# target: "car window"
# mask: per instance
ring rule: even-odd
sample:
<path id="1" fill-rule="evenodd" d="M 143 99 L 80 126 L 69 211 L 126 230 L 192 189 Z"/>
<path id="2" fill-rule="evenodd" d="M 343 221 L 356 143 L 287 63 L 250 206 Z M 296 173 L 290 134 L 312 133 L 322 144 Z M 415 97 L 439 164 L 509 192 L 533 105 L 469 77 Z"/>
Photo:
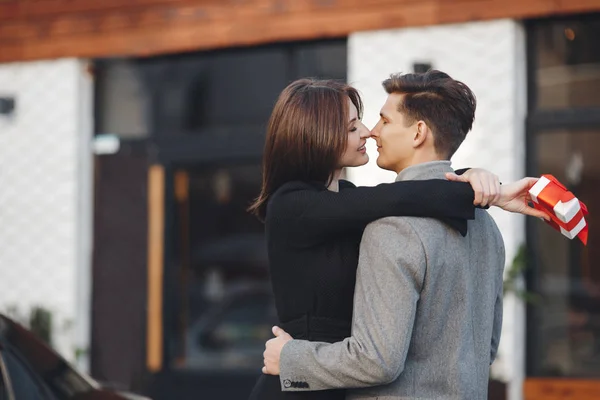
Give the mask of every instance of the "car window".
<path id="1" fill-rule="evenodd" d="M 9 346 L 5 346 L 2 351 L 2 356 L 8 372 L 8 374 L 16 399 L 41 400 L 58 400 L 46 385 L 30 368 L 24 360 Z"/>
<path id="2" fill-rule="evenodd" d="M 9 400 L 9 395 L 7 386 L 6 381 L 6 376 L 7 372 L 5 369 L 5 365 L 4 361 L 2 357 L 2 353 L 0 350 L 0 400 Z"/>

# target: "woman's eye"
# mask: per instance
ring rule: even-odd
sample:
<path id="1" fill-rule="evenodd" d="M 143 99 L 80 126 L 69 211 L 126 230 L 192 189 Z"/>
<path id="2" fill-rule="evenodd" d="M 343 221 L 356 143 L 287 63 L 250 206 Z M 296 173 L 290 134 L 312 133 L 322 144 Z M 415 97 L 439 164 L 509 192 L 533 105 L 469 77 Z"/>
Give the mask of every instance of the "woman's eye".
<path id="1" fill-rule="evenodd" d="M 354 127 L 350 129 L 350 132 L 354 132 L 358 130 L 356 129 L 358 128 Z"/>

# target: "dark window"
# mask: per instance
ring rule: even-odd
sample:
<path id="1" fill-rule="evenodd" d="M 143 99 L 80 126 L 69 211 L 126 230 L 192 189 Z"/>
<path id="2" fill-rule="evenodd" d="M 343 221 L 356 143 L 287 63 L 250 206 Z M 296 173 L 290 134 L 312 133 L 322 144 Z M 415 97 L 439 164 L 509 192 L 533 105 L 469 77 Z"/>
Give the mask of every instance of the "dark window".
<path id="1" fill-rule="evenodd" d="M 569 241 L 546 224 L 536 224 L 535 245 L 537 249 L 538 281 L 538 291 L 544 300 L 537 305 L 539 325 L 535 328 L 539 348 L 539 374 L 553 376 L 600 377 L 600 271 L 596 267 L 600 259 L 600 242 L 592 230 L 587 247 L 576 241 Z M 538 171 L 554 175 L 592 209 L 592 213 L 586 218 L 591 227 L 597 226 L 600 221 L 593 211 L 600 208 L 600 129 L 592 130 L 560 130 L 541 132 L 534 139 L 538 159 L 536 167 Z"/>
<path id="2" fill-rule="evenodd" d="M 587 106 L 600 106 L 600 49 L 600 18 L 591 18 L 587 17 L 545 21 L 536 22 L 531 31 L 536 48 L 536 60 L 535 81 L 537 85 L 538 107 L 545 109 L 556 109 Z"/>
<path id="3" fill-rule="evenodd" d="M 600 225 L 600 214 L 594 211 L 600 209 L 600 40 L 600 13 L 565 19 L 531 21 L 528 26 L 530 99 L 530 108 L 528 118 L 528 174 L 534 176 L 546 173 L 554 175 L 572 191 L 592 210 L 586 218 L 590 231 L 587 248 L 577 240 L 570 241 L 546 225 L 534 220 L 527 220 L 527 240 L 530 268 L 527 277 L 528 288 L 539 296 L 537 301 L 528 306 L 527 330 L 528 334 L 528 374 L 534 376 L 600 377 L 600 272 L 597 267 L 600 263 L 600 237 L 594 234 L 596 227 Z"/>
<path id="4" fill-rule="evenodd" d="M 268 276 L 268 265 L 263 225 L 245 210 L 259 190 L 261 176 L 259 163 L 226 166 L 188 167 L 174 172 L 175 200 L 173 204 L 174 226 L 173 238 L 175 242 L 172 267 L 176 274 L 177 289 L 173 292 L 177 298 L 174 308 L 176 315 L 173 342 L 176 365 L 211 371 L 222 369 L 254 368 L 261 364 L 264 342 L 271 337 L 270 329 L 275 321 L 275 313 Z"/>

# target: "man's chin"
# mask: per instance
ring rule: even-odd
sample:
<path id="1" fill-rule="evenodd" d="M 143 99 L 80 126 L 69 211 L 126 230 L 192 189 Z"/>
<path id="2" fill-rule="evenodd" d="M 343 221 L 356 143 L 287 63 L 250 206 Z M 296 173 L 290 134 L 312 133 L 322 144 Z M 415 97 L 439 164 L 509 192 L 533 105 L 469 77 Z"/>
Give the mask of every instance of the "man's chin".
<path id="1" fill-rule="evenodd" d="M 376 161 L 377 166 L 382 169 L 392 171 L 394 170 L 389 166 L 383 162 L 381 161 L 381 157 L 378 157 Z"/>

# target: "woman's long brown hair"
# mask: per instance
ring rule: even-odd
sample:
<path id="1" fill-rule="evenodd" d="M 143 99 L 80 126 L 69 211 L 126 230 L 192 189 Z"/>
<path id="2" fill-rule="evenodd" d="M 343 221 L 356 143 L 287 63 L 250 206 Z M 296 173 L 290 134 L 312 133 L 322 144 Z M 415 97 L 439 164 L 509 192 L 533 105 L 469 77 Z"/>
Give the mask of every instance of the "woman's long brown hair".
<path id="1" fill-rule="evenodd" d="M 264 149 L 262 186 L 259 196 L 248 209 L 261 220 L 265 220 L 267 204 L 272 194 L 282 185 L 291 181 L 314 181 L 328 184 L 334 171 L 339 167 L 339 161 L 346 147 L 348 136 L 348 98 L 356 106 L 359 116 L 362 116 L 363 105 L 360 96 L 356 90 L 347 84 L 333 80 L 300 79 L 291 83 L 281 93 L 275 105 L 269 121 Z"/>

